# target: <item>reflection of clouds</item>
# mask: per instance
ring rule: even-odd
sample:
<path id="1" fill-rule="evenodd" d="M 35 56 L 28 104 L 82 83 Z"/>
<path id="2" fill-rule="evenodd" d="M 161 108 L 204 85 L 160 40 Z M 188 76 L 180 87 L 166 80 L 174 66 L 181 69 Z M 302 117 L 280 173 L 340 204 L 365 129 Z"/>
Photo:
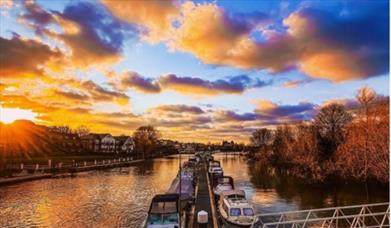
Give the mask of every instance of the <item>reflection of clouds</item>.
<path id="1" fill-rule="evenodd" d="M 288 202 L 280 197 L 274 188 L 269 188 L 262 190 L 258 190 L 256 186 L 251 182 L 251 176 L 249 173 L 248 164 L 245 158 L 237 155 L 226 155 L 222 153 L 220 154 L 214 154 L 215 159 L 221 161 L 221 165 L 224 171 L 224 175 L 233 176 L 235 188 L 240 189 L 245 191 L 246 197 L 254 206 L 256 213 L 267 213 L 292 210 L 297 210 L 299 207 L 296 202 Z"/>

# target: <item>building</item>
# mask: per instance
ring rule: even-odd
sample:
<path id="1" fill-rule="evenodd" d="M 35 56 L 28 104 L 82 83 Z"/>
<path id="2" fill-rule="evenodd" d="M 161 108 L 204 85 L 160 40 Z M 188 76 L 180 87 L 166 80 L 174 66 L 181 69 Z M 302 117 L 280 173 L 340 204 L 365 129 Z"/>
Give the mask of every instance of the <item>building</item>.
<path id="1" fill-rule="evenodd" d="M 103 153 L 115 153 L 116 151 L 116 141 L 114 137 L 110 134 L 107 134 L 101 138 L 100 145 L 100 152 Z"/>
<path id="2" fill-rule="evenodd" d="M 129 154 L 133 152 L 135 148 L 135 143 L 132 137 L 128 136 L 116 136 L 115 139 L 115 152 L 118 153 L 122 153 Z"/>
<path id="3" fill-rule="evenodd" d="M 92 133 L 82 137 L 82 142 L 83 146 L 89 150 L 89 151 L 97 153 L 115 153 L 115 146 L 116 141 L 112 135 L 108 134 L 100 134 Z"/>

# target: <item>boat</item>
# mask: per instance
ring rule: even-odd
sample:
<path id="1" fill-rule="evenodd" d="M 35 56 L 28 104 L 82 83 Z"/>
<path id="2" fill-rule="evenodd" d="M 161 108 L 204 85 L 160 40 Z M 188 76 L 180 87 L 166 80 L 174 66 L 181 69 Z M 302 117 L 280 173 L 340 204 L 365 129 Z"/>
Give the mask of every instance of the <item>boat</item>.
<path id="1" fill-rule="evenodd" d="M 194 176 L 193 172 L 190 172 L 186 170 L 182 170 L 180 176 L 178 172 L 177 177 L 173 180 L 167 192 L 169 194 L 176 194 L 180 195 L 180 209 L 184 208 L 193 202 L 194 188 Z"/>
<path id="2" fill-rule="evenodd" d="M 221 169 L 221 166 L 220 161 L 215 160 L 211 160 L 210 162 L 209 160 L 208 167 L 208 172 L 211 173 L 212 169 L 215 167 L 220 167 Z"/>
<path id="3" fill-rule="evenodd" d="M 154 196 L 151 203 L 148 213 L 147 220 L 146 218 L 143 228 L 180 228 L 180 211 L 178 205 L 179 194 L 160 194 Z"/>
<path id="4" fill-rule="evenodd" d="M 229 191 L 234 189 L 234 185 L 233 178 L 230 176 L 223 176 L 221 177 L 215 177 L 212 182 L 213 190 L 216 202 L 218 202 L 220 194 L 225 191 Z"/>
<path id="5" fill-rule="evenodd" d="M 212 180 L 218 177 L 222 177 L 224 175 L 223 171 L 221 167 L 212 167 L 209 174 L 210 179 Z"/>
<path id="6" fill-rule="evenodd" d="M 220 198 L 218 206 L 220 215 L 225 226 L 230 227 L 250 227 L 255 220 L 254 207 L 245 199 L 245 192 L 242 190 L 233 190 L 229 191 L 224 191 L 220 194 Z"/>

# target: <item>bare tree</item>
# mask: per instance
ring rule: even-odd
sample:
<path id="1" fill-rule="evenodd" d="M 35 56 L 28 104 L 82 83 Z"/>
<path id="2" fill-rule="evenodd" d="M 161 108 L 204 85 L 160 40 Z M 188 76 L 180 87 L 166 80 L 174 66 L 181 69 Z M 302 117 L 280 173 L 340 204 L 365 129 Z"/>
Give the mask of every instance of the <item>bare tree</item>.
<path id="1" fill-rule="evenodd" d="M 343 141 L 344 131 L 348 123 L 352 120 L 352 116 L 347 112 L 346 113 L 345 108 L 343 105 L 336 103 L 331 103 L 321 108 L 319 112 L 315 118 L 314 124 L 317 129 L 319 141 L 320 151 L 319 158 L 322 160 L 331 158 L 337 148 Z"/>
<path id="2" fill-rule="evenodd" d="M 266 151 L 266 147 L 270 142 L 272 138 L 272 133 L 269 129 L 265 128 L 260 128 L 262 129 L 257 129 L 256 131 L 252 133 L 252 135 L 250 139 L 253 146 L 261 148 Z"/>
<path id="3" fill-rule="evenodd" d="M 376 95 L 375 91 L 371 88 L 367 86 L 365 86 L 360 89 L 359 90 L 356 96 L 357 99 L 361 105 L 361 107 L 363 110 L 365 124 L 364 133 L 365 131 L 365 135 L 364 142 L 365 140 L 364 159 L 364 174 L 366 179 L 368 175 L 368 143 L 370 123 L 370 108 L 371 104 L 375 101 L 376 97 Z"/>
<path id="4" fill-rule="evenodd" d="M 142 153 L 142 158 L 151 157 L 152 153 L 155 149 L 157 145 L 158 140 L 160 136 L 158 131 L 152 126 L 141 126 L 135 131 L 133 135 L 135 143 L 136 143 L 136 150 L 140 153 Z"/>
<path id="5" fill-rule="evenodd" d="M 79 127 L 75 129 L 74 133 L 75 133 L 80 137 L 88 135 L 90 132 L 90 130 L 84 125 L 83 125 L 79 126 Z"/>

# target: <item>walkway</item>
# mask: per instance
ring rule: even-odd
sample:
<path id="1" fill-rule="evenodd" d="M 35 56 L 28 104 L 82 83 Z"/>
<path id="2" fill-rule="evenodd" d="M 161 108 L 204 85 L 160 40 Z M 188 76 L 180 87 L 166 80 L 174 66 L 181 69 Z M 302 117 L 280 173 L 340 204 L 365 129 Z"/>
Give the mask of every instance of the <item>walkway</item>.
<path id="1" fill-rule="evenodd" d="M 216 218 L 213 218 L 214 212 L 212 211 L 214 208 L 213 209 L 211 203 L 212 201 L 211 196 L 210 187 L 208 184 L 208 180 L 206 166 L 204 162 L 203 162 L 200 169 L 199 174 L 198 189 L 196 201 L 195 206 L 195 212 L 193 226 L 195 228 L 210 228 L 214 227 L 214 222 L 216 222 Z M 202 210 L 207 211 L 208 215 L 208 224 L 198 224 L 197 221 L 197 213 Z"/>

